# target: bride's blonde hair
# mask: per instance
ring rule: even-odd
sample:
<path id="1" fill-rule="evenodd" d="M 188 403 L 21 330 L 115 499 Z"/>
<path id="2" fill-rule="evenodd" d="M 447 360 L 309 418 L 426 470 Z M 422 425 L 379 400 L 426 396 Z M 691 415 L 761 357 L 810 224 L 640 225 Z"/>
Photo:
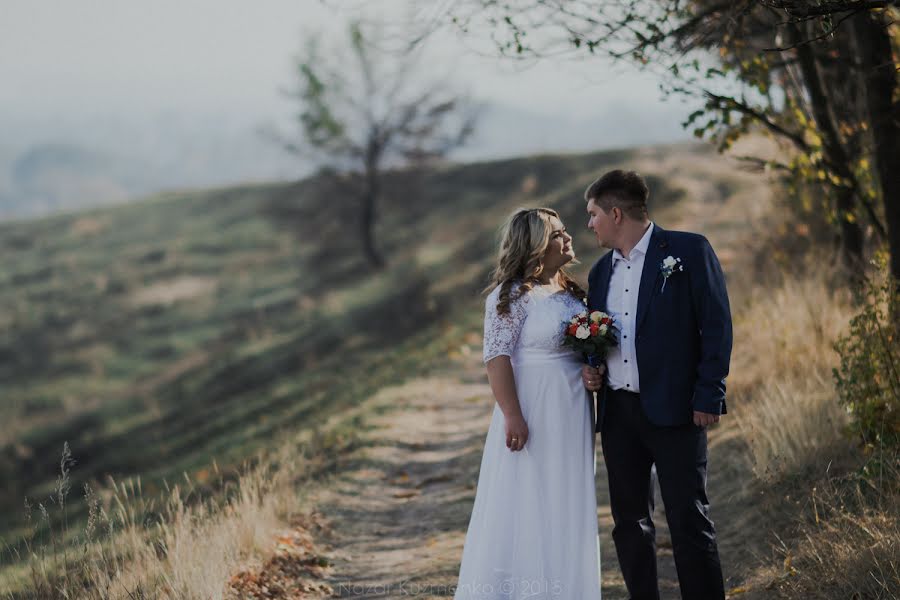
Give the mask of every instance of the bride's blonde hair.
<path id="1" fill-rule="evenodd" d="M 552 229 L 551 218 L 559 218 L 559 214 L 554 210 L 547 208 L 522 209 L 515 211 L 508 219 L 502 229 L 497 265 L 492 274 L 491 282 L 484 292 L 490 292 L 500 284 L 500 290 L 497 307 L 498 314 L 509 314 L 510 304 L 513 299 L 512 290 L 513 284 L 518 281 L 519 285 L 515 295 L 516 298 L 526 293 L 539 283 L 539 278 L 543 270 L 542 259 L 549 245 Z M 580 300 L 586 298 L 586 293 L 564 269 L 559 269 L 558 276 L 561 285 Z"/>

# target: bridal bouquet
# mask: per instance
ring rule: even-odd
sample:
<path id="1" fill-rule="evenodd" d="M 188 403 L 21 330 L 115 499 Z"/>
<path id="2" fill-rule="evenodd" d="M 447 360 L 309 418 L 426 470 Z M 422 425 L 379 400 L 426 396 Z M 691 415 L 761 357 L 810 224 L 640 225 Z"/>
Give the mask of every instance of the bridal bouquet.
<path id="1" fill-rule="evenodd" d="M 565 325 L 565 330 L 562 345 L 587 355 L 588 363 L 592 366 L 598 366 L 606 357 L 610 348 L 618 345 L 618 329 L 615 325 L 611 316 L 601 311 L 590 312 L 584 311 L 572 317 Z"/>

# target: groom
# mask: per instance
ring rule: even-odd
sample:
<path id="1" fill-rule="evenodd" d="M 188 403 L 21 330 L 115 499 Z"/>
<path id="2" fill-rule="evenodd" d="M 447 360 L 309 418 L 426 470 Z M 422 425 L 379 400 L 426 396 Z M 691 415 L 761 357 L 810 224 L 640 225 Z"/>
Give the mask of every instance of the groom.
<path id="1" fill-rule="evenodd" d="M 610 313 L 620 330 L 619 346 L 611 351 L 603 368 L 584 367 L 582 375 L 586 389 L 598 392 L 597 426 L 607 468 L 611 508 L 614 521 L 613 537 L 624 579 L 632 600 L 658 600 L 657 572 L 651 467 L 655 465 L 671 536 L 682 598 L 686 600 L 724 600 L 724 583 L 706 491 L 707 459 L 707 428 L 725 413 L 725 384 L 732 344 L 732 325 L 724 276 L 713 249 L 703 235 L 665 230 L 649 220 L 647 208 L 648 188 L 640 174 L 616 170 L 604 175 L 586 189 L 588 225 L 601 245 L 613 249 L 596 263 L 589 274 L 589 309 Z"/>

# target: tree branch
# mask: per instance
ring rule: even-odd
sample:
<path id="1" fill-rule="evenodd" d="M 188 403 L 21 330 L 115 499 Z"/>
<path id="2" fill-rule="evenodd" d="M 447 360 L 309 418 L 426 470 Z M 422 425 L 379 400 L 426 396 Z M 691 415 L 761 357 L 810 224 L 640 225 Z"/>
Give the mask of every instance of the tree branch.
<path id="1" fill-rule="evenodd" d="M 763 125 L 772 132 L 791 141 L 797 147 L 805 152 L 810 152 L 810 147 L 800 134 L 789 131 L 780 125 L 776 123 L 764 114 L 746 104 L 734 98 L 718 95 L 705 89 L 704 94 L 707 98 L 716 102 L 723 106 L 749 116 Z"/>
<path id="2" fill-rule="evenodd" d="M 793 17 L 827 16 L 847 12 L 866 11 L 896 6 L 900 3 L 895 0 L 846 0 L 844 1 L 828 1 L 813 5 L 808 2 L 762 2 L 768 6 L 778 9 L 783 10 Z"/>
<path id="3" fill-rule="evenodd" d="M 815 37 L 801 40 L 791 45 L 782 47 L 764 48 L 763 51 L 768 52 L 778 52 L 780 53 L 805 46 L 817 41 L 824 39 L 834 34 L 843 22 L 863 11 L 860 9 L 845 15 L 839 20 L 827 31 Z M 795 22 L 790 22 L 792 26 Z"/>

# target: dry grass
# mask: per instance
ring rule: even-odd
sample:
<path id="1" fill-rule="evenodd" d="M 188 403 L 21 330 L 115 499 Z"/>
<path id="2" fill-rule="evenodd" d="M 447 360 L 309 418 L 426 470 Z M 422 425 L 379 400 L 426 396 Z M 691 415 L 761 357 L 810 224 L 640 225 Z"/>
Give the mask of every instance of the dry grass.
<path id="1" fill-rule="evenodd" d="M 848 419 L 846 413 L 839 407 L 829 373 L 816 369 L 806 374 L 794 374 L 762 384 L 755 390 L 739 401 L 740 415 L 736 422 L 749 446 L 751 463 L 756 477 L 765 480 L 795 473 L 809 465 L 814 465 L 850 447 L 843 433 Z"/>
<path id="2" fill-rule="evenodd" d="M 744 308 L 735 317 L 735 347 L 729 384 L 735 395 L 736 423 L 749 446 L 755 474 L 761 478 L 777 477 L 796 470 L 811 462 L 826 448 L 832 448 L 843 439 L 842 432 L 848 418 L 838 403 L 831 372 L 839 361 L 832 344 L 849 321 L 851 311 L 848 299 L 835 294 L 829 287 L 823 274 L 799 278 L 782 277 L 776 288 L 755 288 Z"/>
<path id="3" fill-rule="evenodd" d="M 822 369 L 830 369 L 837 364 L 838 358 L 832 345 L 840 333 L 846 329 L 853 312 L 849 295 L 834 290 L 826 273 L 819 272 L 811 275 L 794 277 L 784 274 L 779 284 L 756 286 L 742 309 L 737 310 L 734 320 L 736 342 L 729 382 L 731 388 L 738 392 L 744 392 L 766 382 L 781 379 L 792 374 L 801 375 Z"/>
<path id="4" fill-rule="evenodd" d="M 792 599 L 877 599 L 900 598 L 900 527 L 897 458 L 887 460 L 885 472 L 862 474 L 852 471 L 864 460 L 844 433 L 849 417 L 839 404 L 831 369 L 840 363 L 832 344 L 846 329 L 855 312 L 848 295 L 834 293 L 827 273 L 808 268 L 809 275 L 794 277 L 779 272 L 771 279 L 779 283 L 751 288 L 735 318 L 735 348 L 729 385 L 735 396 L 735 424 L 746 444 L 757 481 L 758 500 L 767 507 L 768 530 L 747 537 L 761 539 L 761 534 L 774 542 L 776 560 L 747 575 L 747 585 L 737 589 L 753 598 L 775 596 Z"/>
<path id="5" fill-rule="evenodd" d="M 309 464 L 295 446 L 285 445 L 279 453 L 227 483 L 213 464 L 224 500 L 198 499 L 199 493 L 186 477 L 185 484 L 169 487 L 161 501 L 144 496 L 139 479 L 121 483 L 113 482 L 99 494 L 84 486 L 91 514 L 83 532 L 68 532 L 64 525 L 65 503 L 69 482 L 68 468 L 63 466 L 52 507 L 33 506 L 36 518 L 51 526 L 48 540 L 27 539 L 25 557 L 18 551 L 12 551 L 23 564 L 18 585 L 6 581 L 22 591 L 7 593 L 6 598 L 18 600 L 149 598 L 165 600 L 217 600 L 229 597 L 229 580 L 233 574 L 273 553 L 276 534 L 284 528 L 287 521 L 299 511 L 296 485 L 308 472 Z"/>
<path id="6" fill-rule="evenodd" d="M 785 557 L 785 573 L 775 579 L 770 587 L 776 589 L 781 597 L 793 599 L 827 599 L 848 598 L 861 600 L 900 599 L 900 490 L 897 485 L 899 474 L 897 460 L 895 456 L 884 473 L 876 473 L 872 479 L 857 476 L 826 480 L 812 489 L 810 503 L 793 543 L 786 543 L 781 547 Z"/>

